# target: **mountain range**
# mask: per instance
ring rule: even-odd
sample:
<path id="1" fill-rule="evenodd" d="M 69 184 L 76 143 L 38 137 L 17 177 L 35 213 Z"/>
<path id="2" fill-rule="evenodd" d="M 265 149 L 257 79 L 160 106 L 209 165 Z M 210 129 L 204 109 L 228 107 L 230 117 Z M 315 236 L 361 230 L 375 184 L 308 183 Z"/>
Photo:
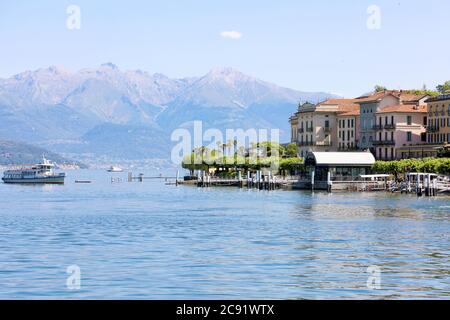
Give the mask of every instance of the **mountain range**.
<path id="1" fill-rule="evenodd" d="M 93 157 L 104 156 L 116 159 L 169 158 L 171 146 L 170 136 L 173 129 L 187 126 L 195 120 L 202 120 L 204 128 L 212 127 L 220 129 L 281 128 L 281 139 L 289 141 L 289 117 L 296 109 L 300 101 L 316 102 L 335 96 L 324 92 L 303 92 L 285 88 L 251 77 L 231 68 L 217 68 L 200 77 L 172 79 L 162 74 L 151 74 L 140 70 L 122 71 L 112 63 L 106 63 L 97 68 L 72 72 L 60 67 L 51 67 L 21 73 L 6 79 L 0 79 L 0 139 L 24 141 L 58 152 L 78 157 Z"/>

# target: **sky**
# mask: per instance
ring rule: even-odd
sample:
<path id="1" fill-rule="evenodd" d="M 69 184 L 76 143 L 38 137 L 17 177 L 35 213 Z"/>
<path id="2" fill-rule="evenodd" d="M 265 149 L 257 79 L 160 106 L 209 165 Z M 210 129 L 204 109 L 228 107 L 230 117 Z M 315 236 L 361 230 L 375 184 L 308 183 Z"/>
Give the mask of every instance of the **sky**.
<path id="1" fill-rule="evenodd" d="M 92 68 L 106 62 L 112 62 L 122 70 L 139 69 L 154 73 L 158 72 L 174 78 L 200 76 L 217 67 L 232 67 L 252 76 L 296 90 L 329 92 L 352 97 L 368 92 L 378 83 L 392 89 L 431 88 L 450 79 L 450 0 L 413 0 L 403 1 L 381 0 L 319 0 L 313 1 L 289 0 L 210 0 L 112 1 L 90 0 L 54 1 L 0 0 L 0 77 L 5 78 L 21 72 L 56 65 L 75 71 L 84 68 Z M 79 20 L 73 11 L 67 10 L 72 5 L 79 7 Z"/>

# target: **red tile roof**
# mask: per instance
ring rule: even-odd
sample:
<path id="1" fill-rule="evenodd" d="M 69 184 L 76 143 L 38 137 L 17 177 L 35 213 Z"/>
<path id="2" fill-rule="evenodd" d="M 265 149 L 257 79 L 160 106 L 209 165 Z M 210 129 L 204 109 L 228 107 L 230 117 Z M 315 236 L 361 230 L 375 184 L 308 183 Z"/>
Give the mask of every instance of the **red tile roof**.
<path id="1" fill-rule="evenodd" d="M 425 105 L 419 105 L 421 106 L 408 104 L 402 104 L 404 105 L 389 106 L 382 109 L 378 112 L 376 113 L 426 113 L 427 111 L 427 106 Z"/>
<path id="2" fill-rule="evenodd" d="M 371 94 L 367 96 L 360 97 L 356 99 L 358 103 L 363 103 L 376 102 L 380 100 L 389 95 L 393 96 L 400 99 L 404 103 L 409 103 L 416 102 L 428 96 L 425 94 L 416 94 L 401 90 L 387 90 L 383 91 L 377 92 Z"/>

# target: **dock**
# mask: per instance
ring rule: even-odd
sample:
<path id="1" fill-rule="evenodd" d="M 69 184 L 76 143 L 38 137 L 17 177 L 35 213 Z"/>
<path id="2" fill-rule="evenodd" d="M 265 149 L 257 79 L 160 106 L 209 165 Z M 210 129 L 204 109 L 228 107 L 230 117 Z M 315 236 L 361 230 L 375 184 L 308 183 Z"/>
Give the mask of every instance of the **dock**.
<path id="1" fill-rule="evenodd" d="M 145 176 L 142 172 L 135 177 L 132 172 L 128 172 L 128 182 L 143 182 L 147 180 L 164 180 L 166 185 L 189 185 L 196 186 L 200 188 L 221 187 L 231 187 L 264 190 L 269 190 L 286 189 L 337 192 L 388 192 L 395 193 L 416 194 L 419 196 L 435 196 L 446 193 L 450 193 L 450 182 L 435 174 L 419 173 L 406 174 L 408 181 L 398 182 L 388 180 L 389 175 L 363 175 L 356 179 L 340 179 L 337 177 L 332 179 L 330 173 L 325 181 L 317 181 L 312 177 L 305 179 L 299 176 L 289 176 L 285 177 L 273 175 L 270 171 L 258 171 L 251 173 L 248 171 L 244 177 L 241 172 L 238 172 L 237 177 L 228 178 L 224 178 L 208 174 L 204 171 L 200 171 L 197 176 L 180 179 L 179 172 L 173 176 L 166 176 L 162 175 L 154 176 Z"/>

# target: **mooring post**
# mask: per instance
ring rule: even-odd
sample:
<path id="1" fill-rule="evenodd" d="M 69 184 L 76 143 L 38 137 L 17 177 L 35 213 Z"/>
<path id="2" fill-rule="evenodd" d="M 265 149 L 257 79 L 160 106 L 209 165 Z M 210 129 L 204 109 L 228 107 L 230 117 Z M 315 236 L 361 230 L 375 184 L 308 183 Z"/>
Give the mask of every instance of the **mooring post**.
<path id="1" fill-rule="evenodd" d="M 202 185 L 200 186 L 205 187 L 205 174 L 204 170 L 201 170 L 201 181 Z"/>
<path id="2" fill-rule="evenodd" d="M 243 186 L 242 177 L 242 173 L 239 169 L 238 174 L 238 184 L 239 188 L 242 188 Z"/>
<path id="3" fill-rule="evenodd" d="M 315 177 L 315 169 L 313 169 L 311 173 L 311 190 L 314 191 Z"/>
<path id="4" fill-rule="evenodd" d="M 329 172 L 328 170 L 327 177 L 327 189 L 328 193 L 331 193 L 332 189 L 331 174 L 330 170 Z"/>
<path id="5" fill-rule="evenodd" d="M 437 191 L 438 193 L 437 188 L 437 179 L 436 177 L 433 181 L 433 196 L 437 196 Z"/>
<path id="6" fill-rule="evenodd" d="M 179 170 L 177 170 L 176 175 L 176 180 L 175 185 L 178 186 L 179 174 Z"/>
<path id="7" fill-rule="evenodd" d="M 418 196 L 422 196 L 422 188 L 421 175 L 418 175 L 417 178 L 417 194 Z"/>
<path id="8" fill-rule="evenodd" d="M 257 170 L 256 175 L 256 186 L 258 190 L 260 186 L 260 172 L 261 171 Z"/>

